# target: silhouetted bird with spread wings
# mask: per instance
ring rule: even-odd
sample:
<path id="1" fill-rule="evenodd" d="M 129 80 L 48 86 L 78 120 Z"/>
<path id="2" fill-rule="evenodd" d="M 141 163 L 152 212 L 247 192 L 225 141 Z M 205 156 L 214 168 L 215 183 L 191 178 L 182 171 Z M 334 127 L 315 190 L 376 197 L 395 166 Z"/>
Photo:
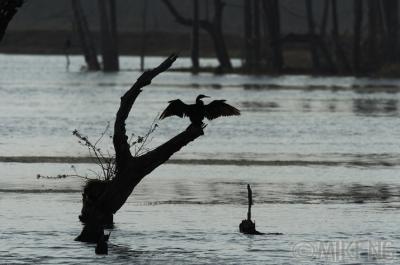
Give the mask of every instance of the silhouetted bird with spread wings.
<path id="1" fill-rule="evenodd" d="M 204 102 L 200 99 L 205 98 L 210 98 L 204 95 L 199 95 L 196 99 L 196 104 L 187 104 L 183 103 L 180 99 L 169 101 L 169 105 L 163 112 L 160 117 L 160 119 L 176 115 L 182 118 L 187 116 L 193 124 L 203 124 L 203 119 L 206 118 L 209 120 L 212 120 L 222 116 L 235 116 L 240 115 L 240 111 L 234 107 L 225 103 L 225 100 L 215 100 L 205 106 Z"/>

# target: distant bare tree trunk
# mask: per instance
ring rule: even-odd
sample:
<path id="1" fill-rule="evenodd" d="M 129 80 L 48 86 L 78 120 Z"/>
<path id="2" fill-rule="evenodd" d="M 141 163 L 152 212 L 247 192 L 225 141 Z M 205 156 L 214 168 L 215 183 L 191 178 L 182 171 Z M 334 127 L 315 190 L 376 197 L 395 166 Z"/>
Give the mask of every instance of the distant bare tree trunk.
<path id="1" fill-rule="evenodd" d="M 262 2 L 267 23 L 268 33 L 269 31 L 270 42 L 272 53 L 272 66 L 275 71 L 279 72 L 282 70 L 284 63 L 282 47 L 281 34 L 280 10 L 279 4 L 279 0 L 263 0 Z"/>
<path id="2" fill-rule="evenodd" d="M 98 6 L 100 22 L 101 45 L 103 64 L 103 70 L 106 71 L 112 71 L 114 70 L 112 66 L 112 56 L 113 52 L 112 49 L 112 45 L 110 42 L 111 34 L 109 21 L 107 9 L 105 0 L 98 0 Z"/>
<path id="3" fill-rule="evenodd" d="M 385 43 L 384 47 L 385 51 L 385 57 L 386 61 L 391 63 L 398 62 L 399 57 L 398 50 L 398 37 L 399 21 L 398 17 L 399 7 L 398 0 L 384 0 L 382 2 L 384 10 L 385 16 L 385 22 L 387 30 L 385 36 Z"/>
<path id="4" fill-rule="evenodd" d="M 389 48 L 392 52 L 393 57 L 391 56 L 390 56 L 395 62 L 399 62 L 399 46 L 398 48 L 399 42 L 398 38 L 399 20 L 399 4 L 398 0 L 392 0 L 392 5 L 390 9 L 391 11 L 391 19 L 390 17 L 391 22 L 387 22 L 391 25 L 389 31 L 390 40 L 389 43 L 390 43 Z"/>
<path id="5" fill-rule="evenodd" d="M 198 0 L 193 0 L 193 16 L 192 37 L 192 46 L 191 50 L 192 68 L 192 72 L 194 73 L 198 73 L 199 69 L 199 4 Z"/>
<path id="6" fill-rule="evenodd" d="M 329 10 L 330 3 L 329 0 L 324 0 L 324 4 L 322 16 L 321 21 L 321 25 L 320 34 L 321 38 L 324 38 L 326 34 L 327 22 L 328 22 Z"/>
<path id="7" fill-rule="evenodd" d="M 63 51 L 65 55 L 66 59 L 66 70 L 69 71 L 70 63 L 70 51 L 69 51 L 71 47 L 71 42 L 69 38 L 67 38 L 64 44 Z"/>
<path id="8" fill-rule="evenodd" d="M 225 41 L 222 28 L 223 14 L 224 6 L 225 8 L 225 3 L 221 0 L 214 0 L 214 16 L 211 23 L 207 23 L 203 25 L 204 29 L 209 32 L 213 39 L 217 57 L 220 64 L 220 71 L 224 72 L 226 70 L 231 71 L 232 67 Z"/>
<path id="9" fill-rule="evenodd" d="M 370 68 L 374 69 L 377 68 L 379 63 L 377 50 L 378 48 L 378 20 L 377 15 L 379 8 L 379 4 L 378 0 L 368 0 L 368 44 L 369 64 Z"/>
<path id="10" fill-rule="evenodd" d="M 387 0 L 377 0 L 378 4 L 377 2 L 378 9 L 376 10 L 377 14 L 377 21 L 378 39 L 378 45 L 381 49 L 382 48 L 384 47 L 382 46 L 384 42 L 383 37 L 384 39 L 387 29 L 384 20 L 384 8 L 383 6 L 385 1 Z M 384 53 L 381 54 L 384 55 Z"/>
<path id="11" fill-rule="evenodd" d="M 103 70 L 107 72 L 110 71 L 119 71 L 119 65 L 116 35 L 117 37 L 116 20 L 116 15 L 115 0 L 109 0 L 108 7 L 106 0 L 98 0 L 98 4 L 100 23 L 101 38 L 102 50 L 103 66 Z"/>
<path id="12" fill-rule="evenodd" d="M 205 6 L 206 20 L 208 21 L 210 19 L 209 0 L 202 0 L 205 2 Z"/>
<path id="13" fill-rule="evenodd" d="M 140 68 L 142 72 L 144 69 L 145 60 L 146 44 L 147 36 L 146 32 L 147 20 L 147 16 L 148 0 L 143 0 L 142 2 L 143 6 L 142 15 L 142 39 L 141 43 L 140 62 Z"/>
<path id="14" fill-rule="evenodd" d="M 2 0 L 0 3 L 0 41 L 2 40 L 6 30 L 9 23 L 17 12 L 18 8 L 22 6 L 23 2 L 23 0 Z"/>
<path id="15" fill-rule="evenodd" d="M 222 72 L 232 69 L 230 58 L 228 53 L 224 37 L 222 27 L 223 12 L 225 4 L 222 0 L 214 0 L 214 16 L 211 21 L 205 20 L 200 20 L 199 23 L 200 27 L 208 33 L 213 41 L 215 52 L 220 65 L 218 70 Z M 169 0 L 162 0 L 163 2 L 179 24 L 192 27 L 193 25 L 193 20 L 182 16 L 172 4 Z"/>
<path id="16" fill-rule="evenodd" d="M 110 20 L 111 36 L 112 56 L 112 66 L 114 70 L 112 71 L 119 71 L 119 57 L 118 40 L 118 36 L 117 15 L 117 4 L 116 0 L 109 0 L 109 6 Z"/>
<path id="17" fill-rule="evenodd" d="M 353 58 L 354 70 L 357 74 L 358 73 L 360 72 L 361 64 L 361 43 L 362 35 L 363 13 L 363 0 L 353 0 L 354 18 L 353 42 Z"/>
<path id="18" fill-rule="evenodd" d="M 260 15 L 260 0 L 244 0 L 243 5 L 244 3 L 244 44 L 245 42 L 244 49 L 245 61 L 244 65 L 248 70 L 252 70 L 260 68 L 261 58 L 261 54 L 260 50 L 261 48 Z"/>
<path id="19" fill-rule="evenodd" d="M 96 48 L 95 47 L 91 32 L 90 32 L 87 20 L 83 10 L 81 4 L 80 0 L 72 0 L 71 2 L 73 11 L 76 29 L 78 34 L 81 46 L 82 51 L 89 71 L 96 71 L 100 70 L 100 65 L 98 61 Z"/>
<path id="20" fill-rule="evenodd" d="M 254 24 L 254 52 L 253 54 L 254 58 L 254 65 L 257 70 L 259 70 L 261 63 L 261 39 L 260 18 L 260 0 L 254 0 L 253 8 Z"/>
<path id="21" fill-rule="evenodd" d="M 245 64 L 245 68 L 249 68 L 248 69 L 252 68 L 253 64 L 253 47 L 252 16 L 252 1 L 250 0 L 243 0 L 244 9 L 243 7 L 244 15 L 244 41 L 245 45 L 244 46 Z"/>
<path id="22" fill-rule="evenodd" d="M 113 49 L 113 64 L 116 69 L 119 70 L 119 60 L 118 55 L 119 57 L 118 46 L 118 34 L 117 15 L 117 7 L 116 0 L 109 0 L 109 4 L 110 22 L 111 34 L 112 38 L 111 38 Z"/>
<path id="23" fill-rule="evenodd" d="M 331 0 L 332 4 L 332 33 L 334 42 L 337 61 L 343 66 L 338 69 L 343 69 L 341 70 L 345 73 L 349 73 L 351 70 L 350 63 L 349 63 L 346 55 L 341 45 L 340 41 L 339 30 L 339 26 L 337 10 L 337 0 Z"/>
<path id="24" fill-rule="evenodd" d="M 314 70 L 318 72 L 318 70 L 319 72 L 321 67 L 319 59 L 318 49 L 318 45 L 316 41 L 315 28 L 314 16 L 313 11 L 313 4 L 312 0 L 305 0 L 306 9 L 308 26 L 308 34 L 310 38 L 310 49 L 313 65 Z"/>

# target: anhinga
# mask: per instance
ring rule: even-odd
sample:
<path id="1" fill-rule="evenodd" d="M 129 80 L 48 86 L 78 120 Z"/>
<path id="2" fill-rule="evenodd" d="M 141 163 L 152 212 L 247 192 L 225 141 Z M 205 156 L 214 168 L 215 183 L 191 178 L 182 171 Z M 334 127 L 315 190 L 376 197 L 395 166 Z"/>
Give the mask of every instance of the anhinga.
<path id="1" fill-rule="evenodd" d="M 185 104 L 179 99 L 174 100 L 170 101 L 168 106 L 161 115 L 159 119 L 163 119 L 167 117 L 176 115 L 182 118 L 187 116 L 193 124 L 202 124 L 203 119 L 206 118 L 209 120 L 212 120 L 222 116 L 233 116 L 240 115 L 240 111 L 234 107 L 225 103 L 225 100 L 215 100 L 205 106 L 204 102 L 200 99 L 205 98 L 210 98 L 204 95 L 199 95 L 196 99 L 196 104 Z"/>

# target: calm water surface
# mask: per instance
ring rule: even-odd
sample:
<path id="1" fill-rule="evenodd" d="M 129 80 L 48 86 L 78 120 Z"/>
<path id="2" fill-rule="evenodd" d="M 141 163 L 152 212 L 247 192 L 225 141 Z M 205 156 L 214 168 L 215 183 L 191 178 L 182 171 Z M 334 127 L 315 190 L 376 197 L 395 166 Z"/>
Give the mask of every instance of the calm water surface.
<path id="1" fill-rule="evenodd" d="M 80 179 L 50 180 L 36 179 L 36 174 L 51 175 L 72 173 L 71 165 L 66 157 L 83 157 L 88 155 L 72 135 L 74 128 L 95 140 L 108 123 L 112 123 L 122 95 L 138 76 L 138 58 L 122 57 L 122 71 L 116 74 L 88 73 L 79 71 L 82 61 L 81 57 L 73 57 L 70 71 L 65 71 L 65 58 L 58 56 L 0 55 L 0 264 L 197 264 L 399 264 L 400 260 L 400 108 L 400 81 L 383 79 L 325 78 L 303 76 L 259 77 L 203 74 L 195 76 L 185 73 L 169 72 L 160 76 L 141 94 L 127 123 L 128 131 L 140 135 L 146 132 L 151 123 L 164 108 L 169 100 L 179 98 L 190 103 L 200 93 L 216 98 L 224 98 L 242 110 L 242 116 L 209 122 L 205 135 L 187 146 L 168 164 L 161 166 L 142 182 L 115 218 L 116 228 L 112 231 L 109 256 L 100 258 L 94 254 L 94 246 L 72 241 L 82 228 L 77 218 L 81 205 L 81 188 L 84 183 Z M 246 236 L 238 233 L 238 225 L 246 214 L 246 183 L 252 184 L 255 203 L 253 215 L 259 231 L 283 235 Z M 188 127 L 188 121 L 171 118 L 160 122 L 149 148 L 154 147 Z M 79 163 L 74 166 L 82 175 L 96 169 L 95 165 Z M 101 145 L 104 150 L 112 150 L 111 142 L 106 137 Z M 146 61 L 149 67 L 159 63 L 161 58 L 151 58 Z M 45 157 L 56 157 L 59 163 L 43 163 Z M 184 66 L 190 63 L 183 57 L 175 65 Z M 203 60 L 203 64 L 215 64 L 213 60 Z"/>

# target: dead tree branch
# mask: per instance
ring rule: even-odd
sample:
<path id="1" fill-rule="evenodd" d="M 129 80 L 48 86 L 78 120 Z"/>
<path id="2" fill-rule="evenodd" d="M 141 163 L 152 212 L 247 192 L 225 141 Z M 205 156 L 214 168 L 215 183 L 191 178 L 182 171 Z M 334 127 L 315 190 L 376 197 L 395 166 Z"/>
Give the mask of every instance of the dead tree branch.
<path id="1" fill-rule="evenodd" d="M 187 129 L 160 146 L 142 155 L 134 157 L 131 153 L 125 123 L 136 99 L 141 92 L 143 87 L 148 86 L 157 75 L 167 70 L 173 63 L 178 56 L 172 55 L 157 67 L 142 74 L 133 85 L 121 98 L 120 106 L 116 116 L 114 127 L 113 143 L 116 154 L 116 176 L 110 181 L 99 183 L 91 183 L 91 186 L 98 185 L 91 194 L 92 189 L 87 186 L 83 195 L 84 199 L 82 213 L 80 217 L 81 221 L 86 224 L 81 234 L 76 240 L 87 242 L 96 242 L 102 235 L 102 231 L 101 226 L 112 223 L 112 215 L 118 211 L 126 201 L 136 186 L 142 179 L 156 168 L 165 162 L 176 152 L 193 140 L 204 134 L 202 126 L 192 124 Z"/>

